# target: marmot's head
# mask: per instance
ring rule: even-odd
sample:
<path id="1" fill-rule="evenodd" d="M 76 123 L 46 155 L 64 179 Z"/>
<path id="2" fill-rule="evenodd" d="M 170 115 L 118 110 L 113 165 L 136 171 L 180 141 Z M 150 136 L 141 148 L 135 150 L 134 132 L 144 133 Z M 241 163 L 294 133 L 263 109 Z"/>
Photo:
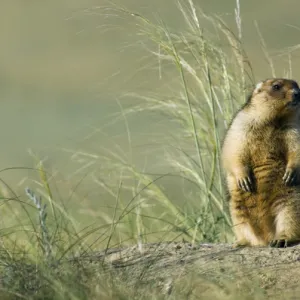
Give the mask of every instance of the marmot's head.
<path id="1" fill-rule="evenodd" d="M 248 101 L 248 105 L 251 107 L 254 107 L 256 112 L 261 112 L 261 117 L 265 116 L 267 119 L 275 117 L 282 117 L 292 115 L 296 113 L 300 112 L 300 90 L 298 85 L 296 81 L 288 79 L 275 78 L 271 79 L 268 79 L 257 84 L 251 96 Z"/>

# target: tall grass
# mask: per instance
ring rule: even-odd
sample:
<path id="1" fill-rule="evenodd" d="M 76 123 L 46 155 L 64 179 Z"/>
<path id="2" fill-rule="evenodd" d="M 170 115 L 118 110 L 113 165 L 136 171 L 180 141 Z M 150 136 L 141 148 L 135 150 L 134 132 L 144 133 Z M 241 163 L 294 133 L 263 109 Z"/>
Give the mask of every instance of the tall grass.
<path id="1" fill-rule="evenodd" d="M 147 68 L 156 69 L 158 79 L 167 86 L 168 92 L 155 93 L 155 85 L 150 93 L 139 94 L 129 91 L 118 98 L 121 113 L 112 120 L 124 122 L 130 150 L 126 152 L 123 147 L 116 145 L 114 149 L 102 149 L 101 153 L 80 153 L 86 157 L 93 157 L 93 167 L 89 168 L 95 183 L 119 200 L 114 209 L 114 218 L 109 221 L 115 224 L 114 231 L 120 242 L 133 241 L 140 244 L 147 241 L 186 239 L 193 243 L 203 241 L 229 241 L 232 237 L 230 220 L 220 159 L 222 138 L 234 112 L 244 100 L 249 86 L 255 84 L 251 65 L 243 48 L 241 18 L 239 0 L 235 12 L 237 30 L 231 30 L 221 18 L 208 16 L 195 6 L 194 1 L 176 2 L 184 24 L 180 31 L 171 29 L 161 20 L 153 21 L 139 14 L 114 5 L 100 9 L 105 17 L 111 15 L 134 20 L 141 45 L 148 54 L 148 61 L 141 61 Z M 165 171 L 149 172 L 149 165 L 139 169 L 131 160 L 137 150 L 132 145 L 134 138 L 131 133 L 130 120 L 135 117 L 153 115 L 162 116 L 165 127 L 156 127 L 164 133 L 155 135 L 144 147 L 150 152 L 159 149 L 163 149 L 154 160 L 165 167 Z M 176 199 L 169 195 L 162 183 L 168 180 L 181 187 L 181 194 Z M 117 181 L 122 181 L 122 191 L 132 192 L 132 197 L 122 200 L 116 195 L 120 192 L 115 189 Z M 124 104 L 131 102 L 135 98 L 135 103 L 130 106 Z M 87 137 L 89 141 L 94 137 Z"/>

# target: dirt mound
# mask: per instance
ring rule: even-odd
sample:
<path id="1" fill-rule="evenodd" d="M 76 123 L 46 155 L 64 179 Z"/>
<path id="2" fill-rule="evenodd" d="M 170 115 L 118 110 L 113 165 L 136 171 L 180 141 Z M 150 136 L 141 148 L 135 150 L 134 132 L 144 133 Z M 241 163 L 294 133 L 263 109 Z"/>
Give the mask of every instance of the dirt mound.
<path id="1" fill-rule="evenodd" d="M 121 285 L 133 290 L 136 299 L 145 299 L 152 298 L 155 293 L 163 298 L 168 297 L 175 299 L 194 299 L 198 298 L 225 299 L 264 299 L 268 298 L 277 299 L 298 299 L 300 276 L 300 245 L 283 249 L 278 249 L 265 247 L 253 248 L 235 248 L 227 244 L 208 244 L 192 245 L 188 243 L 161 243 L 159 244 L 149 244 L 121 249 L 110 249 L 106 251 L 91 254 L 78 258 L 88 269 L 99 266 L 100 262 L 106 272 L 111 276 Z"/>

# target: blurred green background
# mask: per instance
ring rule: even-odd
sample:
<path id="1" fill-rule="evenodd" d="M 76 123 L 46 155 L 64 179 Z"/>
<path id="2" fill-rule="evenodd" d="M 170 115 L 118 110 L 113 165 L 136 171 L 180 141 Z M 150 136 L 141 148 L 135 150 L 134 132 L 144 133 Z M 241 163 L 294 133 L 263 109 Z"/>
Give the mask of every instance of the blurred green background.
<path id="1" fill-rule="evenodd" d="M 0 128 L 1 144 L 0 169 L 12 167 L 35 167 L 35 160 L 33 154 L 44 161 L 48 170 L 55 170 L 56 182 L 60 190 L 69 191 L 80 185 L 78 189 L 83 197 L 88 195 L 90 200 L 106 196 L 105 192 L 95 188 L 91 191 L 89 182 L 84 182 L 84 171 L 76 173 L 79 168 L 84 166 L 91 159 L 79 154 L 72 157 L 72 151 L 78 151 L 97 154 L 101 147 L 112 147 L 116 143 L 127 153 L 131 151 L 131 159 L 141 166 L 145 163 L 145 149 L 150 134 L 163 133 L 166 128 L 158 122 L 163 120 L 163 116 L 134 117 L 130 121 L 130 127 L 133 151 L 129 149 L 125 123 L 108 124 L 114 119 L 110 115 L 121 111 L 120 105 L 126 108 L 127 102 L 117 98 L 131 91 L 142 94 L 149 91 L 168 91 L 172 85 L 170 81 L 171 76 L 159 78 L 157 69 L 146 68 L 148 60 L 147 43 L 143 44 L 137 30 L 134 19 L 116 16 L 104 8 L 110 3 L 103 1 L 81 0 L 21 1 L 2 0 L 0 4 L 0 35 L 1 39 L 0 56 Z M 243 42 L 254 68 L 256 81 L 271 76 L 271 71 L 260 46 L 260 40 L 253 20 L 257 21 L 270 53 L 275 63 L 277 76 L 284 76 L 289 67 L 287 55 L 282 55 L 283 48 L 298 45 L 300 25 L 299 12 L 299 3 L 295 0 L 286 2 L 270 0 L 264 1 L 241 1 L 241 9 L 243 32 Z M 119 0 L 114 2 L 134 12 L 140 13 L 152 20 L 163 20 L 166 25 L 180 32 L 185 25 L 176 6 L 176 1 Z M 194 2 L 207 13 L 221 16 L 236 33 L 236 28 L 234 16 L 236 1 L 203 0 Z M 22 187 L 28 184 L 27 179 L 35 176 L 34 172 L 26 170 L 13 170 L 1 172 L 1 178 L 14 188 Z M 153 172 L 158 171 L 163 165 L 157 153 L 147 153 L 147 165 L 150 165 Z M 292 52 L 293 78 L 299 79 L 299 52 Z M 165 184 L 172 187 L 172 181 L 168 180 Z M 93 139 L 87 139 L 88 135 L 94 133 Z M 170 192 L 176 194 L 176 185 Z M 82 205 L 86 205 L 81 197 Z"/>

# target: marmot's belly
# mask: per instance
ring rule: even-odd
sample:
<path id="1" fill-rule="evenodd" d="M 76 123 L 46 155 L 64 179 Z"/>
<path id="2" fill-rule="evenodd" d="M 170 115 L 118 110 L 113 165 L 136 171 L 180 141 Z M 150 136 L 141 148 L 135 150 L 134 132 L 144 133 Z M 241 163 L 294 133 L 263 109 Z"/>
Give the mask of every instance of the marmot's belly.
<path id="1" fill-rule="evenodd" d="M 243 191 L 236 185 L 234 189 L 231 192 L 231 198 L 233 202 L 233 207 L 240 211 L 240 216 L 257 216 L 261 214 L 264 215 L 270 210 L 273 202 L 279 200 L 279 202 L 288 197 L 295 191 L 293 187 L 289 187 L 285 186 L 282 178 L 286 167 L 284 162 L 269 160 L 264 160 L 264 163 L 257 162 L 251 166 L 253 174 L 253 185 L 254 190 L 251 193 Z"/>
<path id="2" fill-rule="evenodd" d="M 284 162 L 282 161 L 267 160 L 262 163 L 256 162 L 252 167 L 254 179 L 256 193 L 260 194 L 264 194 L 266 193 L 270 195 L 276 191 L 284 189 L 283 177 L 285 172 L 286 167 Z"/>
<path id="3" fill-rule="evenodd" d="M 250 219 L 254 218 L 256 223 L 265 222 L 264 220 L 267 216 L 271 218 L 267 222 L 274 222 L 273 218 L 279 210 L 287 204 L 292 202 L 299 198 L 300 201 L 300 183 L 293 186 L 286 186 L 283 181 L 283 177 L 286 169 L 286 163 L 282 161 L 269 161 L 262 164 L 257 164 L 252 166 L 255 189 L 253 193 L 240 192 L 240 196 L 235 199 L 235 203 L 240 203 L 244 209 L 240 213 L 241 215 L 250 217 Z"/>

